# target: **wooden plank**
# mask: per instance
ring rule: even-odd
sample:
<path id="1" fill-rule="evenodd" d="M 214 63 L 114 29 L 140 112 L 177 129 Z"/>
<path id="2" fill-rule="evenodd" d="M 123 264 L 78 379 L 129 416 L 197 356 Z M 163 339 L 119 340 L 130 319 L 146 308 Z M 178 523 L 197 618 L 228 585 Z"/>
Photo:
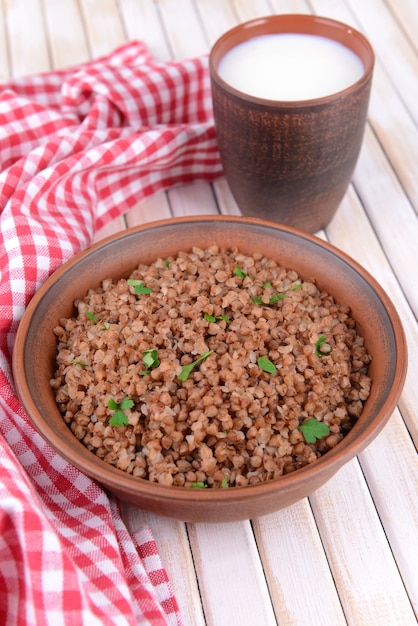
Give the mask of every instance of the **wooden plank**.
<path id="1" fill-rule="evenodd" d="M 373 133 L 366 129 L 366 133 L 358 165 L 354 175 L 354 183 L 383 248 L 390 259 L 391 266 L 404 290 L 405 296 L 416 315 L 418 315 L 418 291 L 416 287 L 416 266 L 417 262 L 416 243 L 418 239 L 418 222 L 417 215 L 408 200 L 390 164 L 381 150 L 377 140 Z"/>
<path id="2" fill-rule="evenodd" d="M 397 0 L 387 0 L 386 3 L 393 16 L 394 20 L 399 23 L 407 36 L 410 43 L 418 53 L 418 43 L 416 35 L 418 31 L 418 17 L 416 0 L 402 0 L 402 3 Z"/>
<path id="3" fill-rule="evenodd" d="M 173 216 L 172 215 L 166 193 L 160 192 L 144 200 L 128 212 L 125 217 L 126 217 L 127 226 L 130 227 L 158 220 L 167 219 Z"/>
<path id="4" fill-rule="evenodd" d="M 328 16 L 345 22 L 364 32 L 369 39 L 375 51 L 377 58 L 374 72 L 369 110 L 369 118 L 372 126 L 408 196 L 418 213 L 418 163 L 416 157 L 416 146 L 418 142 L 418 129 L 416 120 L 418 119 L 418 103 L 413 101 L 413 109 L 407 107 L 403 91 L 410 88 L 413 90 L 418 88 L 418 74 L 415 69 L 411 69 L 414 76 L 410 77 L 410 82 L 405 81 L 403 90 L 398 90 L 392 79 L 392 74 L 403 74 L 408 69 L 399 58 L 399 66 L 388 71 L 387 62 L 382 63 L 381 55 L 385 56 L 392 45 L 396 47 L 397 39 L 392 40 L 390 31 L 380 25 L 380 10 L 379 14 L 379 29 L 369 30 L 369 22 L 364 26 L 358 17 L 358 20 L 344 3 L 336 3 L 332 0 L 313 0 L 313 4 L 317 12 L 325 11 Z M 395 138 L 403 138 L 396 142 Z"/>
<path id="5" fill-rule="evenodd" d="M 391 163 L 391 167 L 396 173 L 410 201 L 418 214 L 418 162 L 416 156 L 416 148 L 418 141 L 418 129 L 417 124 L 406 109 L 401 99 L 379 64 L 376 68 L 369 110 L 371 124 L 381 144 Z M 400 141 L 394 141 L 395 136 L 403 139 Z M 385 106 L 381 106 L 384 101 Z"/>
<path id="6" fill-rule="evenodd" d="M 212 0 L 209 2 L 206 0 L 194 0 L 206 35 L 208 43 L 208 51 L 215 41 L 226 31 L 236 25 L 237 21 L 236 14 L 230 3 L 223 0 Z"/>
<path id="7" fill-rule="evenodd" d="M 379 55 L 393 83 L 406 103 L 410 112 L 414 117 L 415 121 L 418 122 L 418 58 L 409 41 L 400 27 L 392 18 L 391 14 L 386 5 L 379 0 L 369 0 L 366 4 L 361 0 L 351 0 L 353 10 L 368 34 L 373 40 Z M 377 25 L 376 11 L 378 11 L 379 19 Z"/>
<path id="8" fill-rule="evenodd" d="M 270 1 L 275 13 L 312 13 L 312 9 L 311 6 L 307 0 L 270 0 Z"/>
<path id="9" fill-rule="evenodd" d="M 214 214 L 218 213 L 217 207 L 211 187 L 206 182 L 196 182 L 191 184 L 173 189 L 168 192 L 170 203 L 174 217 L 179 217 L 191 215 L 197 215 Z"/>
<path id="10" fill-rule="evenodd" d="M 282 626 L 302 626 L 317 624 L 333 626 L 345 626 L 346 622 L 334 583 L 308 500 L 304 499 L 292 506 L 254 521 L 253 526 L 255 535 L 270 593 L 275 609 L 277 621 Z"/>
<path id="11" fill-rule="evenodd" d="M 11 69 L 11 76 L 16 77 L 50 70 L 50 61 L 41 3 L 40 0 L 14 0 L 4 3 L 4 11 L 6 26 L 8 33 L 9 48 Z"/>
<path id="12" fill-rule="evenodd" d="M 409 41 L 402 30 L 393 18 L 385 3 L 380 0 L 349 0 L 348 4 L 352 22 L 363 31 L 370 40 L 391 81 L 406 104 L 411 115 L 418 121 L 418 58 Z M 343 5 L 332 0 L 313 0 L 312 4 L 317 12 L 329 11 L 331 15 L 338 15 Z"/>
<path id="13" fill-rule="evenodd" d="M 418 576 L 417 572 L 418 554 L 418 457 L 414 446 L 405 427 L 399 412 L 395 413 L 379 437 L 358 456 L 381 521 L 415 612 L 418 618 Z"/>
<path id="14" fill-rule="evenodd" d="M 265 626 L 277 626 L 254 536 L 249 522 L 238 522 L 230 524 L 188 524 L 189 539 L 193 551 L 193 555 L 207 626 L 254 626 L 259 624 Z"/>
<path id="15" fill-rule="evenodd" d="M 128 39 L 139 40 L 144 41 L 155 58 L 160 61 L 164 61 L 168 60 L 172 57 L 172 53 L 168 44 L 161 22 L 157 4 L 148 0 L 119 0 L 121 14 L 123 21 L 125 31 Z"/>
<path id="16" fill-rule="evenodd" d="M 171 0 L 159 0 L 159 5 L 162 19 L 174 58 L 180 59 L 193 57 L 208 53 L 208 42 L 197 12 L 195 8 L 193 0 L 177 0 L 174 2 Z"/>
<path id="17" fill-rule="evenodd" d="M 126 40 L 126 36 L 116 0 L 80 0 L 80 7 L 85 23 L 85 27 L 92 57 L 95 57 L 107 54 L 113 49 L 123 44 Z"/>
<path id="18" fill-rule="evenodd" d="M 83 18 L 80 12 L 77 0 L 66 0 L 66 2 L 56 2 L 56 0 L 43 0 L 43 7 L 48 39 L 52 57 L 52 64 L 55 69 L 63 68 L 83 62 L 90 58 L 90 53 L 87 45 L 86 34 L 84 30 Z"/>
<path id="19" fill-rule="evenodd" d="M 416 626 L 416 619 L 379 519 L 374 507 L 358 462 L 354 460 L 342 468 L 335 477 L 309 497 L 348 624 L 355 626 L 370 626 L 370 624 L 383 624 L 387 626 Z"/>
<path id="20" fill-rule="evenodd" d="M 0 2 L 0 82 L 6 82 L 10 77 L 9 55 L 8 48 L 8 34 L 5 21 L 5 11 L 2 2 Z"/>
<path id="21" fill-rule="evenodd" d="M 160 554 L 167 572 L 183 618 L 184 626 L 205 626 L 205 619 L 203 614 L 199 590 L 197 584 L 193 562 L 185 524 L 175 520 L 170 520 L 144 511 L 123 502 L 122 507 L 122 516 L 129 531 L 133 533 L 145 526 L 151 528 Z"/>
<path id="22" fill-rule="evenodd" d="M 221 213 L 227 215 L 233 215 L 238 216 L 242 214 L 230 190 L 229 186 L 224 177 L 221 177 L 214 182 L 213 185 L 220 210 Z"/>
<path id="23" fill-rule="evenodd" d="M 271 7 L 267 0 L 232 0 L 233 6 L 240 22 L 248 21 L 249 20 L 272 13 Z"/>

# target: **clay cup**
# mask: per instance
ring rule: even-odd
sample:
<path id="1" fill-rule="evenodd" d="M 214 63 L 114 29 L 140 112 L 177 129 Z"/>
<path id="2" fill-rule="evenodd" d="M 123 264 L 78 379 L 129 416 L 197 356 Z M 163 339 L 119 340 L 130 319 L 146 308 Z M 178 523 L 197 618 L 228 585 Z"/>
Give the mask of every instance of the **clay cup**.
<path id="1" fill-rule="evenodd" d="M 326 226 L 334 215 L 351 181 L 362 143 L 367 115 L 374 63 L 373 49 L 367 39 L 353 28 L 335 20 L 311 15 L 282 14 L 269 16 L 240 24 L 223 34 L 212 47 L 209 59 L 214 117 L 220 154 L 227 182 L 243 215 L 272 220 L 310 232 L 316 232 Z M 343 45 L 358 56 L 364 69 L 360 78 L 342 90 L 320 97 L 296 100 L 274 100 L 251 95 L 232 86 L 220 76 L 218 69 L 223 56 L 237 45 L 258 36 L 279 33 L 290 33 L 314 35 L 330 39 Z M 286 63 L 286 58 L 281 58 L 276 63 Z"/>

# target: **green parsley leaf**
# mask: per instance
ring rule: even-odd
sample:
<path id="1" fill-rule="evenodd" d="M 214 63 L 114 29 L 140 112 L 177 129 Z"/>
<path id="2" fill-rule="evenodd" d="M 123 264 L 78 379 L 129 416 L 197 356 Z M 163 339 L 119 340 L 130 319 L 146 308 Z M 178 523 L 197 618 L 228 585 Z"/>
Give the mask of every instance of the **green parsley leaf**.
<path id="1" fill-rule="evenodd" d="M 204 316 L 204 318 L 208 321 L 212 323 L 216 322 L 218 320 L 222 320 L 226 322 L 226 323 L 230 323 L 231 322 L 230 318 L 226 315 L 223 315 L 213 316 L 209 314 L 205 313 Z"/>
<path id="2" fill-rule="evenodd" d="M 86 317 L 92 322 L 95 324 L 99 323 L 98 322 L 94 315 L 91 311 L 87 311 L 86 313 Z"/>
<path id="3" fill-rule="evenodd" d="M 294 291 L 298 290 L 302 288 L 302 284 L 300 283 L 293 285 L 291 288 L 292 291 Z"/>
<path id="4" fill-rule="evenodd" d="M 140 374 L 143 375 L 147 374 L 150 370 L 155 368 L 159 366 L 160 362 L 158 356 L 158 349 L 151 349 L 143 352 L 143 356 L 142 357 L 144 364 L 147 368 L 145 371 L 141 371 Z"/>
<path id="5" fill-rule="evenodd" d="M 286 295 L 282 293 L 278 294 L 273 294 L 270 299 L 269 302 L 270 305 L 275 304 L 277 301 L 282 300 L 286 297 Z"/>
<path id="6" fill-rule="evenodd" d="M 109 424 L 114 426 L 116 427 L 120 427 L 128 424 L 129 422 L 127 417 L 123 411 L 119 409 L 116 409 L 112 416 L 109 420 Z"/>
<path id="7" fill-rule="evenodd" d="M 316 440 L 322 438 L 326 436 L 331 432 L 327 424 L 323 422 L 319 422 L 316 418 L 312 418 L 301 424 L 298 428 L 302 432 L 307 443 L 315 443 Z"/>
<path id="8" fill-rule="evenodd" d="M 229 486 L 228 480 L 227 477 L 224 477 L 221 483 L 221 488 L 228 488 Z"/>
<path id="9" fill-rule="evenodd" d="M 238 264 L 235 266 L 235 270 L 234 275 L 243 279 L 243 280 L 245 279 L 247 275 L 241 268 Z"/>
<path id="10" fill-rule="evenodd" d="M 274 374 L 277 370 L 274 364 L 266 357 L 258 357 L 257 362 L 258 366 L 265 372 Z"/>
<path id="11" fill-rule="evenodd" d="M 203 482 L 202 482 L 198 481 L 200 482 L 192 482 L 190 485 L 191 488 L 207 488 L 207 485 Z"/>
<path id="12" fill-rule="evenodd" d="M 143 352 L 143 361 L 145 365 L 149 368 L 157 367 L 158 366 L 160 362 L 158 358 L 158 350 L 156 349 L 151 349 Z"/>
<path id="13" fill-rule="evenodd" d="M 86 363 L 82 361 L 75 359 L 71 362 L 74 365 L 78 365 L 83 368 L 88 367 L 88 363 Z"/>
<path id="14" fill-rule="evenodd" d="M 326 337 L 325 335 L 321 335 L 318 339 L 315 345 L 315 353 L 318 357 L 322 357 L 327 356 L 332 352 L 332 347 L 330 346 L 328 352 L 322 352 L 320 348 L 320 346 L 324 344 L 326 341 Z"/>
<path id="15" fill-rule="evenodd" d="M 125 397 L 120 403 L 116 403 L 112 398 L 108 402 L 108 408 L 114 411 L 112 416 L 109 420 L 109 424 L 118 427 L 120 427 L 128 424 L 129 422 L 128 418 L 124 412 L 124 410 L 134 407 L 134 403 L 129 397 Z"/>
<path id="16" fill-rule="evenodd" d="M 105 321 L 102 328 L 100 328 L 101 331 L 108 330 L 110 326 L 109 322 Z"/>
<path id="17" fill-rule="evenodd" d="M 204 353 L 197 359 L 193 362 L 189 364 L 182 367 L 182 371 L 181 372 L 177 378 L 183 381 L 187 380 L 187 379 L 194 368 L 198 363 L 206 359 L 213 351 L 213 350 L 207 351 L 209 352 Z"/>
<path id="18" fill-rule="evenodd" d="M 119 405 L 119 408 L 123 410 L 125 410 L 133 407 L 134 406 L 134 402 L 128 397 L 127 397 L 123 399 Z"/>
<path id="19" fill-rule="evenodd" d="M 141 280 L 133 279 L 129 279 L 128 278 L 127 283 L 129 286 L 133 286 L 135 294 L 140 295 L 144 295 L 149 294 L 153 292 L 153 289 L 148 287 L 144 286 L 142 281 Z"/>
<path id="20" fill-rule="evenodd" d="M 287 294 L 281 293 L 276 293 L 271 295 L 268 303 L 264 302 L 262 295 L 251 297 L 251 299 L 254 303 L 258 305 L 269 306 L 275 304 L 276 302 L 285 298 Z M 272 289 L 272 284 L 269 282 L 265 282 L 262 286 L 263 289 L 269 288 Z"/>

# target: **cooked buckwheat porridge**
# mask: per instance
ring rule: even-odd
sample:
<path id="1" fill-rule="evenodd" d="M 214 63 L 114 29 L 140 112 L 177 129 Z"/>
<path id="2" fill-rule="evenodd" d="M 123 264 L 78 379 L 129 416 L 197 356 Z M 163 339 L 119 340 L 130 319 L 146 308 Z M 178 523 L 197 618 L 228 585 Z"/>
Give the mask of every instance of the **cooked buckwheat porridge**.
<path id="1" fill-rule="evenodd" d="M 301 279 L 298 274 L 259 254 L 245 255 L 236 250 L 213 247 L 178 253 L 176 258 L 158 259 L 150 265 L 139 265 L 128 279 L 104 280 L 101 286 L 75 302 L 76 317 L 62 320 L 54 330 L 58 340 L 56 373 L 51 381 L 60 411 L 75 436 L 98 457 L 126 473 L 165 485 L 217 488 L 244 486 L 277 478 L 313 462 L 340 442 L 360 415 L 370 392 L 371 381 L 368 375 L 369 356 L 348 307 L 337 304 L 331 295 L 318 289 L 313 279 Z"/>

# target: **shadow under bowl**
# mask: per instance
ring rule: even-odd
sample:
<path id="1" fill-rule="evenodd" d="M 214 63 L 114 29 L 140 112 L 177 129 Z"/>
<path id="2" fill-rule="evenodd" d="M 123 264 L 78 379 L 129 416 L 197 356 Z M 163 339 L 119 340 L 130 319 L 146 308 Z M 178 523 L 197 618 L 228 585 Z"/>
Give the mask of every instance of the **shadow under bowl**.
<path id="1" fill-rule="evenodd" d="M 65 263 L 43 284 L 30 302 L 19 326 L 13 356 L 13 372 L 18 395 L 32 423 L 45 440 L 64 458 L 120 498 L 145 510 L 184 521 L 199 522 L 224 522 L 255 518 L 286 507 L 307 496 L 324 484 L 345 464 L 365 448 L 383 428 L 395 408 L 405 380 L 407 367 L 407 349 L 403 329 L 395 308 L 383 289 L 361 266 L 341 251 L 314 236 L 292 228 L 258 219 L 209 215 L 158 221 L 124 231 L 92 246 Z M 314 278 L 319 288 L 328 291 L 339 303 L 349 306 L 372 359 L 369 371 L 372 381 L 371 393 L 356 424 L 338 445 L 312 464 L 275 480 L 251 486 L 226 489 L 194 489 L 164 486 L 131 476 L 100 459 L 77 440 L 64 421 L 56 405 L 54 392 L 49 383 L 55 369 L 56 339 L 53 330 L 61 318 L 74 316 L 74 300 L 85 295 L 89 289 L 99 287 L 103 279 L 127 277 L 139 263 L 150 263 L 159 257 L 164 258 L 195 246 L 205 248 L 215 244 L 229 248 L 234 246 L 244 253 L 261 252 L 289 269 L 295 269 L 302 278 Z"/>

